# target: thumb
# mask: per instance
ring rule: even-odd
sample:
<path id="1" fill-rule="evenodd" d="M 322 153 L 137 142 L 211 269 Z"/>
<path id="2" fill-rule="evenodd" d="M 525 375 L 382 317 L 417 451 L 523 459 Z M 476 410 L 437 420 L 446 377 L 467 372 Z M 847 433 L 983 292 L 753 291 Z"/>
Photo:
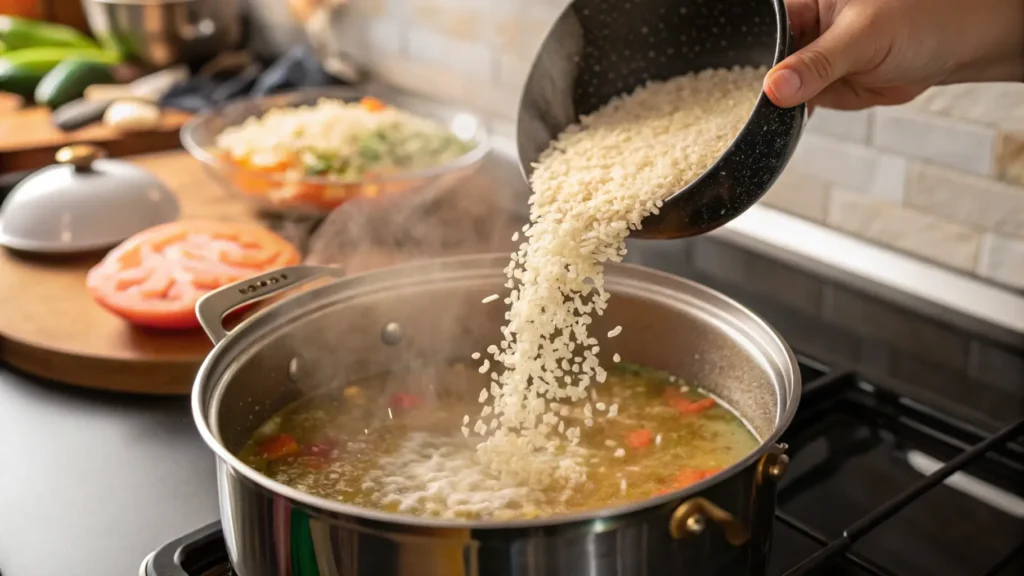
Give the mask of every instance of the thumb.
<path id="1" fill-rule="evenodd" d="M 838 19 L 834 25 L 812 43 L 790 56 L 770 70 L 764 81 L 764 91 L 777 106 L 786 108 L 808 102 L 831 84 L 855 70 L 864 51 L 858 48 L 859 29 L 851 22 Z"/>

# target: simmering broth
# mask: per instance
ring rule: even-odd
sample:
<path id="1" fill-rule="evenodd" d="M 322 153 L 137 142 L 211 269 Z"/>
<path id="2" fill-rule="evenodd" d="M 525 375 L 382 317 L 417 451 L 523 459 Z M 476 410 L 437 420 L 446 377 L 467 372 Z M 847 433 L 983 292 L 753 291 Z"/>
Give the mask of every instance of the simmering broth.
<path id="1" fill-rule="evenodd" d="M 546 454 L 537 457 L 573 458 L 587 473 L 581 486 L 555 482 L 506 483 L 480 467 L 475 447 L 480 438 L 464 435 L 465 416 L 479 411 L 478 393 L 489 383 L 487 377 L 465 364 L 452 365 L 372 378 L 298 401 L 264 422 L 239 453 L 243 461 L 268 477 L 313 495 L 373 509 L 428 516 L 475 519 L 529 518 L 616 506 L 644 499 L 697 482 L 738 461 L 755 449 L 759 442 L 740 418 L 718 401 L 664 373 L 628 364 L 615 364 L 604 383 L 592 386 L 588 405 L 555 408 L 582 431 L 578 446 L 564 445 L 556 455 Z"/>

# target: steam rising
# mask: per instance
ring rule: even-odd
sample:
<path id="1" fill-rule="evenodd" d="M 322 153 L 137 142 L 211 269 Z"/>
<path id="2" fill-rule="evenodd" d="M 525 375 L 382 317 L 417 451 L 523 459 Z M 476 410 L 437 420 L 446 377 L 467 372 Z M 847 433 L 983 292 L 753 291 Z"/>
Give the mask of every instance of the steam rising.
<path id="1" fill-rule="evenodd" d="M 525 184 L 515 165 L 497 158 L 488 158 L 483 168 L 454 185 L 444 182 L 409 192 L 353 200 L 342 205 L 330 214 L 310 240 L 307 264 L 338 266 L 350 276 L 400 264 L 453 256 L 496 252 L 510 254 L 517 245 L 510 239 L 527 221 Z M 398 391 L 415 393 L 428 403 L 435 402 L 444 383 L 432 381 L 436 371 L 430 369 L 446 359 L 465 361 L 475 349 L 456 348 L 456 341 L 466 345 L 467 325 L 479 324 L 480 314 L 496 314 L 494 325 L 500 325 L 501 306 L 483 306 L 481 301 L 488 293 L 472 299 L 454 295 L 437 304 L 436 314 L 431 314 L 431 328 L 406 330 L 407 338 L 394 349 L 393 375 L 386 376 L 384 398 Z M 372 318 L 361 319 L 359 329 L 339 327 L 315 342 L 305 343 L 311 347 L 329 346 L 343 353 L 350 353 L 366 346 L 352 339 L 370 339 L 375 347 L 379 344 L 379 328 L 396 319 L 400 312 L 393 306 L 372 308 Z M 320 374 L 312 379 L 322 383 L 351 381 L 351 375 Z M 497 336 L 489 332 L 478 339 L 485 347 Z M 474 384 L 486 385 L 486 379 L 471 378 Z M 418 377 L 410 378 L 408 371 L 420 372 Z M 332 354 L 314 354 L 318 357 L 330 358 Z M 330 369 L 328 362 L 317 371 Z M 496 269 L 495 285 L 501 279 Z"/>
<path id="2" fill-rule="evenodd" d="M 512 252 L 516 246 L 511 237 L 527 220 L 525 212 L 525 192 L 520 199 L 511 190 L 517 185 L 523 188 L 522 176 L 505 162 L 489 157 L 484 168 L 453 186 L 442 180 L 432 185 L 405 193 L 353 200 L 342 205 L 330 215 L 311 239 L 307 263 L 342 267 L 347 273 L 355 274 L 396 264 L 449 256 L 493 252 Z M 502 183 L 482 177 L 480 173 L 498 173 Z M 522 214 L 516 214 L 516 203 L 521 205 Z"/>

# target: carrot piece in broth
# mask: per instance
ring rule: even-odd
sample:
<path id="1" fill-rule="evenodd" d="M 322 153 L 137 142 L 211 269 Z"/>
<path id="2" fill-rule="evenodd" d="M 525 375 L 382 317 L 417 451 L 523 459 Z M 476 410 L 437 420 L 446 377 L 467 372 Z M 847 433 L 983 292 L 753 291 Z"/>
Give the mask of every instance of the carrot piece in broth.
<path id="1" fill-rule="evenodd" d="M 646 429 L 639 429 L 633 431 L 626 435 L 625 442 L 629 447 L 637 449 L 649 447 L 653 443 L 655 436 L 653 431 Z"/>
<path id="2" fill-rule="evenodd" d="M 260 444 L 259 451 L 262 456 L 270 460 L 274 460 L 289 456 L 296 454 L 300 451 L 299 445 L 293 436 L 286 434 L 281 434 L 267 440 Z"/>
<path id="3" fill-rule="evenodd" d="M 706 398 L 696 401 L 691 401 L 684 398 L 675 398 L 670 401 L 670 406 L 681 414 L 696 414 L 707 410 L 713 407 L 716 403 L 713 398 Z"/>

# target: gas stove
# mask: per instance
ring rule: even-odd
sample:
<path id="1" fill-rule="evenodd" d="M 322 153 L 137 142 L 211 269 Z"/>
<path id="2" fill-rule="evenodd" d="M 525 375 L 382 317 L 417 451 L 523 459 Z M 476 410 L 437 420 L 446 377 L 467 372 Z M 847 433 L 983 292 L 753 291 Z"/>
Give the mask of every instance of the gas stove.
<path id="1" fill-rule="evenodd" d="M 631 247 L 631 260 L 702 282 L 744 303 L 779 330 L 798 354 L 804 389 L 799 412 L 784 436 L 791 462 L 779 490 L 770 575 L 887 576 L 1006 576 L 1024 574 L 1024 340 L 1020 334 L 947 318 L 858 289 L 822 273 L 813 273 L 721 238 L 707 237 L 685 241 L 641 243 Z M 166 544 L 144 559 L 141 576 L 211 576 L 232 574 L 219 525 L 214 523 Z"/>

